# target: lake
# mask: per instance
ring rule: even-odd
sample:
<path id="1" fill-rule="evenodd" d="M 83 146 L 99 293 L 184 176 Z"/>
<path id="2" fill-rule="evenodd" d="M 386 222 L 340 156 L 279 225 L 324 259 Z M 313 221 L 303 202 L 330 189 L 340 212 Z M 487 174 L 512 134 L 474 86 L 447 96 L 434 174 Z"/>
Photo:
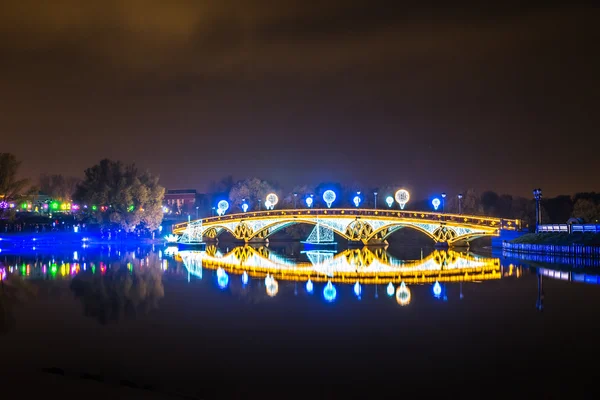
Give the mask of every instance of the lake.
<path id="1" fill-rule="evenodd" d="M 51 376 L 74 387 L 85 381 L 97 388 L 130 386 L 135 393 L 180 395 L 190 398 L 245 398 L 258 395 L 262 398 L 367 398 L 377 393 L 405 394 L 411 392 L 428 397 L 470 393 L 484 387 L 492 398 L 504 392 L 517 396 L 527 393 L 544 397 L 590 393 L 598 387 L 594 377 L 599 351 L 596 329 L 600 300 L 599 269 L 594 266 L 528 259 L 488 253 L 469 253 L 413 247 L 393 246 L 387 249 L 340 249 L 334 252 L 318 251 L 304 252 L 299 244 L 273 244 L 265 248 L 233 245 L 208 246 L 205 252 L 179 251 L 173 247 L 82 246 L 45 249 L 4 249 L 0 254 L 3 297 L 0 324 L 3 376 L 28 382 L 45 382 Z M 18 387 L 21 394 L 28 385 Z M 294 389 L 275 389 L 283 385 Z"/>

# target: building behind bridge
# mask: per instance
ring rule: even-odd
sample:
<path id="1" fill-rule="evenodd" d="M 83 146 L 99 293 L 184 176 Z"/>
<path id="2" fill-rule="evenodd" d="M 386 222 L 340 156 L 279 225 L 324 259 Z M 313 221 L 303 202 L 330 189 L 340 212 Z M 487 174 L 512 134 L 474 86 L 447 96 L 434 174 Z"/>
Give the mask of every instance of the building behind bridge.
<path id="1" fill-rule="evenodd" d="M 192 218 L 196 217 L 197 212 L 201 215 L 205 215 L 207 209 L 210 209 L 209 202 L 209 196 L 205 194 L 199 193 L 194 189 L 170 189 L 165 192 L 163 203 L 168 209 L 168 215 L 174 218 L 186 218 L 189 214 Z"/>

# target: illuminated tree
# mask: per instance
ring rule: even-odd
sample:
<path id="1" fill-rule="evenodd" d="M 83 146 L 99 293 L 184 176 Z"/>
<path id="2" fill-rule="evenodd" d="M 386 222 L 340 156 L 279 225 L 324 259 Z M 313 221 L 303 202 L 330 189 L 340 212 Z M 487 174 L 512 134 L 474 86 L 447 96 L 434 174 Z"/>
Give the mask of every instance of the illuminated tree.
<path id="1" fill-rule="evenodd" d="M 255 210 L 259 210 L 264 202 L 267 194 L 274 191 L 274 185 L 264 180 L 257 178 L 252 178 L 241 181 L 239 181 L 234 185 L 229 193 L 229 198 L 233 212 L 239 212 L 244 199 L 250 204 L 251 209 Z"/>
<path id="2" fill-rule="evenodd" d="M 18 179 L 18 171 L 21 164 L 12 153 L 0 153 L 0 202 L 7 203 L 13 201 L 17 201 L 26 196 L 32 195 L 36 190 L 30 187 L 28 179 Z M 0 207 L 0 217 L 2 217 L 4 212 L 7 212 L 5 207 Z"/>
<path id="3" fill-rule="evenodd" d="M 83 204 L 88 206 L 88 214 L 100 224 L 116 224 L 129 233 L 139 227 L 153 232 L 160 226 L 163 217 L 162 204 L 165 190 L 158 182 L 158 178 L 147 172 L 140 173 L 134 164 L 127 165 L 106 159 L 85 171 L 85 179 L 78 185 L 74 198 Z"/>

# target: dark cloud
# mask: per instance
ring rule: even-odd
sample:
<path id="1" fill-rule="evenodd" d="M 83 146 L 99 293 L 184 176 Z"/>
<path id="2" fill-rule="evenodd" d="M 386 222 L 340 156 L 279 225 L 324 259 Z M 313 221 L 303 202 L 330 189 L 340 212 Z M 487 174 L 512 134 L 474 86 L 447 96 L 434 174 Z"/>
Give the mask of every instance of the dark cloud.
<path id="1" fill-rule="evenodd" d="M 597 8 L 567 2 L 525 7 L 508 1 L 493 7 L 449 7 L 440 2 L 418 3 L 338 1 L 318 2 L 294 1 L 55 1 L 14 0 L 0 5 L 0 119 L 6 148 L 24 158 L 26 171 L 33 176 L 48 168 L 49 159 L 54 170 L 75 173 L 103 156 L 132 158 L 160 173 L 169 186 L 204 187 L 206 181 L 227 174 L 264 174 L 284 182 L 318 180 L 325 174 L 350 179 L 412 182 L 424 191 L 474 185 L 524 193 L 532 185 L 556 186 L 556 191 L 596 190 L 586 173 L 574 177 L 564 172 L 574 166 L 584 171 L 599 167 L 592 149 L 597 148 L 598 62 L 595 57 Z M 576 160 L 565 161 L 563 154 L 574 138 L 580 138 Z M 401 160 L 410 170 L 394 167 Z"/>

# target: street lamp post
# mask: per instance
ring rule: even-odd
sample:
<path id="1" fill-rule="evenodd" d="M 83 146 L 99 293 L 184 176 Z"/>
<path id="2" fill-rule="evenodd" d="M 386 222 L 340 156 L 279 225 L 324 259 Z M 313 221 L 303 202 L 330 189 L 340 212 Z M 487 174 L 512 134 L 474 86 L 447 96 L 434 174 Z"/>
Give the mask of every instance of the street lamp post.
<path id="1" fill-rule="evenodd" d="M 215 209 L 217 208 L 213 207 L 212 206 L 211 212 L 211 216 L 213 216 L 214 218 L 215 213 Z"/>
<path id="2" fill-rule="evenodd" d="M 457 195 L 458 199 L 458 213 L 461 214 L 462 214 L 462 211 L 461 204 L 463 196 L 462 193 L 460 193 Z"/>
<path id="3" fill-rule="evenodd" d="M 196 219 L 200 218 L 199 217 L 199 206 L 196 206 Z"/>
<path id="4" fill-rule="evenodd" d="M 374 209 L 377 209 L 377 198 L 378 192 L 376 191 L 372 194 L 374 194 Z"/>
<path id="5" fill-rule="evenodd" d="M 542 198 L 542 190 L 539 188 L 533 190 L 534 200 L 535 198 L 536 204 L 536 233 L 537 233 L 542 220 L 540 202 Z"/>
<path id="6" fill-rule="evenodd" d="M 294 199 L 294 209 L 298 208 L 297 207 L 297 198 L 298 194 L 297 193 L 293 193 Z"/>
<path id="7" fill-rule="evenodd" d="M 441 193 L 442 201 L 442 213 L 446 212 L 445 211 L 445 203 L 446 193 L 444 192 L 445 193 Z"/>

